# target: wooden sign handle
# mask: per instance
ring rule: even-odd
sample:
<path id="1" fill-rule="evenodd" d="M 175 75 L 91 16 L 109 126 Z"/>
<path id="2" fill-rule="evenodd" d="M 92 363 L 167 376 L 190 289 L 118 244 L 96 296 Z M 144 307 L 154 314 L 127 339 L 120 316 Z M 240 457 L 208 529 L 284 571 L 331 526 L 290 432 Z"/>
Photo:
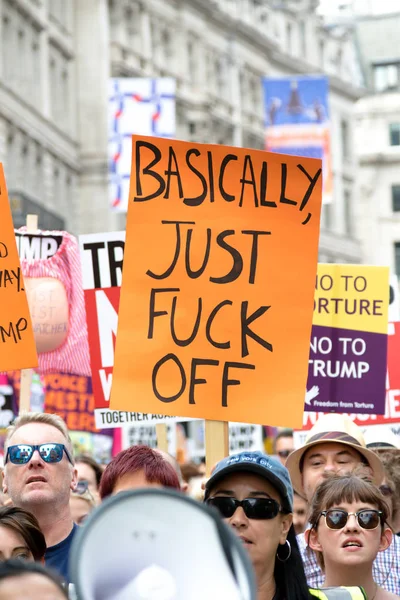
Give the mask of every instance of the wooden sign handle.
<path id="1" fill-rule="evenodd" d="M 20 387 L 19 410 L 19 414 L 30 411 L 30 404 L 31 386 L 33 373 L 33 369 L 25 369 L 21 370 Z M 26 220 L 27 232 L 31 233 L 35 232 L 38 228 L 38 216 L 33 214 L 28 214 Z"/>
<path id="2" fill-rule="evenodd" d="M 165 423 L 164 423 L 163 423 L 156 424 L 156 426 L 157 448 L 165 452 L 168 452 L 167 426 Z"/>
<path id="3" fill-rule="evenodd" d="M 205 438 L 206 460 L 206 476 L 209 477 L 216 463 L 225 457 L 229 455 L 229 422 L 206 420 L 205 423 Z"/>

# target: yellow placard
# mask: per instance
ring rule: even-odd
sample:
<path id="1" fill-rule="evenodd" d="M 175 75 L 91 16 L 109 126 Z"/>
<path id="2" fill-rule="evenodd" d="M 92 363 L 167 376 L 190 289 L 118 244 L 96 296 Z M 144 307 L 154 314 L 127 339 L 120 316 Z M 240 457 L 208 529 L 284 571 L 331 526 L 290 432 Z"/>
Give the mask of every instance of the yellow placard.
<path id="1" fill-rule="evenodd" d="M 387 334 L 389 297 L 389 268 L 378 266 L 331 264 L 319 264 L 316 283 L 313 324 L 315 325 L 360 331 Z"/>

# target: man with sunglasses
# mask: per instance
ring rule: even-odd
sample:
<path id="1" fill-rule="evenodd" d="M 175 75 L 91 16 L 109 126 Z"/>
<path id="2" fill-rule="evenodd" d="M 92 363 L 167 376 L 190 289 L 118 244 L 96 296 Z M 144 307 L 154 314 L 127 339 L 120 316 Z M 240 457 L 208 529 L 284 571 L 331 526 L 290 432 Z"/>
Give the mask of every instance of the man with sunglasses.
<path id="1" fill-rule="evenodd" d="M 380 486 L 384 478 L 384 471 L 382 463 L 377 455 L 366 447 L 365 441 L 360 428 L 346 415 L 328 414 L 320 417 L 309 433 L 305 445 L 291 453 L 286 464 L 290 474 L 295 491 L 310 502 L 318 486 L 333 473 L 348 474 L 362 464 L 369 473 L 369 477 L 375 485 Z M 374 563 L 374 579 L 381 583 L 383 588 L 400 596 L 400 545 L 395 539 L 386 551 L 379 553 Z M 324 583 L 324 575 L 318 563 L 315 554 L 306 546 L 304 534 L 300 534 L 297 538 L 302 555 L 308 584 L 312 587 L 321 588 Z"/>
<path id="2" fill-rule="evenodd" d="M 294 449 L 293 430 L 285 428 L 280 430 L 276 436 L 274 442 L 274 453 L 283 465 L 285 465 L 287 459 L 290 454 Z"/>
<path id="3" fill-rule="evenodd" d="M 72 518 L 70 507 L 70 492 L 76 488 L 77 480 L 77 473 L 74 463 L 72 444 L 64 421 L 59 416 L 45 413 L 26 413 L 16 419 L 14 425 L 9 428 L 4 447 L 3 491 L 9 495 L 14 505 L 29 511 L 36 517 L 46 539 L 47 549 L 44 562 L 63 576 L 68 582 L 68 567 L 69 551 L 76 528 Z"/>

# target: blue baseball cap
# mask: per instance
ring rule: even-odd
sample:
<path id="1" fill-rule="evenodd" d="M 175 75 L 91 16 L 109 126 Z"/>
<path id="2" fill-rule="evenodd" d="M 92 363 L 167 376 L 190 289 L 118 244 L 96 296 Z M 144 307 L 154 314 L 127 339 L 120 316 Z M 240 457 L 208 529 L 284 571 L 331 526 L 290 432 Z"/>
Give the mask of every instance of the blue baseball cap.
<path id="1" fill-rule="evenodd" d="M 293 489 L 289 473 L 285 466 L 276 459 L 261 452 L 257 451 L 251 452 L 244 452 L 224 458 L 216 466 L 205 486 L 205 499 L 207 499 L 211 490 L 215 484 L 228 475 L 237 472 L 251 472 L 267 480 L 280 493 L 282 500 L 282 508 L 289 512 L 293 512 Z"/>

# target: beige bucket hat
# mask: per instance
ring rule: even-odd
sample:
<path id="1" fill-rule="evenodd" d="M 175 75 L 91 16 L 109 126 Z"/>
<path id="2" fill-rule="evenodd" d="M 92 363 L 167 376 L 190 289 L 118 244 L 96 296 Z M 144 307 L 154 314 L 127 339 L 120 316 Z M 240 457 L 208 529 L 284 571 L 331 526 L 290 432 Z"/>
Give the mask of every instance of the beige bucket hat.
<path id="1" fill-rule="evenodd" d="M 346 415 L 329 413 L 320 417 L 310 431 L 306 439 L 305 445 L 291 453 L 287 459 L 286 466 L 290 473 L 292 481 L 293 487 L 297 493 L 304 497 L 304 492 L 302 480 L 302 475 L 300 467 L 302 458 L 308 449 L 318 444 L 333 442 L 342 444 L 350 447 L 356 450 L 365 458 L 373 472 L 373 480 L 375 484 L 380 485 L 384 478 L 384 471 L 382 463 L 376 453 L 366 448 L 366 444 L 361 429 Z"/>

